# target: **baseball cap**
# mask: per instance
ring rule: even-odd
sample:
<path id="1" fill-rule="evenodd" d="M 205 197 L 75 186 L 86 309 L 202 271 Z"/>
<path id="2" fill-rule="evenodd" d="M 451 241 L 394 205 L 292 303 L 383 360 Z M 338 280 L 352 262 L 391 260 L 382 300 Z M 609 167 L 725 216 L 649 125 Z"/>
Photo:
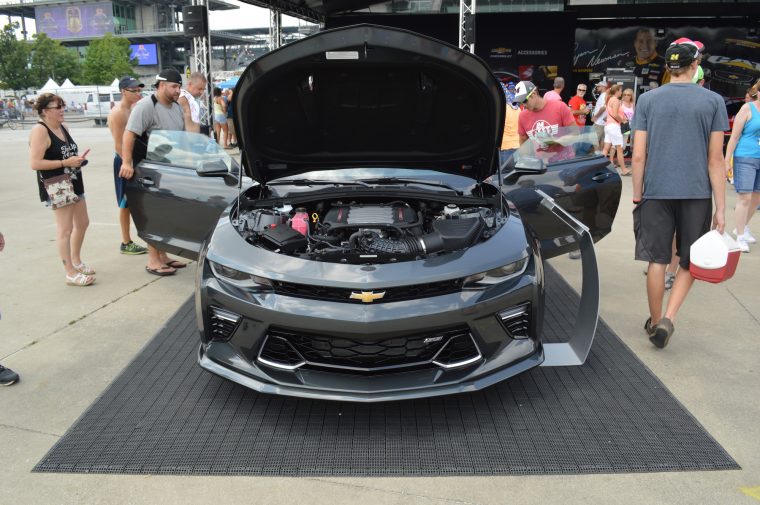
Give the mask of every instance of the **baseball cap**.
<path id="1" fill-rule="evenodd" d="M 143 88 L 145 85 L 139 82 L 136 78 L 129 76 L 125 76 L 120 79 L 118 87 L 120 89 L 132 88 L 136 87 Z"/>
<path id="2" fill-rule="evenodd" d="M 161 71 L 156 77 L 156 85 L 162 81 L 180 84 L 182 84 L 182 78 L 180 74 L 177 70 L 170 68 Z"/>
<path id="3" fill-rule="evenodd" d="M 605 77 L 595 84 L 595 87 L 600 86 L 608 87 L 607 86 L 609 85 Z"/>
<path id="4" fill-rule="evenodd" d="M 677 43 L 672 43 L 667 49 L 665 55 L 666 64 L 669 69 L 678 69 L 686 67 L 692 63 L 698 56 L 698 48 L 690 39 L 689 42 Z"/>
<path id="5" fill-rule="evenodd" d="M 690 39 L 685 37 L 680 38 L 675 40 L 669 45 L 684 44 L 693 44 L 701 54 L 704 51 L 705 47 L 703 43 L 699 41 Z"/>
<path id="6" fill-rule="evenodd" d="M 528 81 L 520 81 L 515 88 L 515 96 L 514 101 L 517 103 L 521 103 L 525 102 L 532 93 L 536 91 L 536 86 L 532 82 Z"/>

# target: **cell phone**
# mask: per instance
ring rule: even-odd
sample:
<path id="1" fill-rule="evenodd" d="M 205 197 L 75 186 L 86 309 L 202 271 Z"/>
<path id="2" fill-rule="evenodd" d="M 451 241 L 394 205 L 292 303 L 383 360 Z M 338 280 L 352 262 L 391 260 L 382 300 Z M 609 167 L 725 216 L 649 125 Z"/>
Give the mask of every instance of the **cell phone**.
<path id="1" fill-rule="evenodd" d="M 82 155 L 82 157 L 86 157 L 90 151 L 90 149 L 87 149 Z"/>

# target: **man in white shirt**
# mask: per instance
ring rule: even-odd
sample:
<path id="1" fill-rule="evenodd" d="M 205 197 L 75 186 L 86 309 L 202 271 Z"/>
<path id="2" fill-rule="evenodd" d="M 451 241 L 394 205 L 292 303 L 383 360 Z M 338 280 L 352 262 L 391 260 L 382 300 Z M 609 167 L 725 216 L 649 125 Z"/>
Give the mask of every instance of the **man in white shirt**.
<path id="1" fill-rule="evenodd" d="M 185 89 L 181 90 L 178 102 L 183 110 L 183 116 L 185 123 L 185 131 L 200 133 L 200 106 L 197 99 L 203 94 L 207 87 L 207 80 L 205 76 L 198 72 L 193 72 L 190 76 Z"/>
<path id="2" fill-rule="evenodd" d="M 599 139 L 598 145 L 603 146 L 604 130 L 607 116 L 606 111 L 606 92 L 608 85 L 606 79 L 603 79 L 596 84 L 596 93 L 598 96 L 594 107 L 592 113 L 591 119 L 594 125 L 594 129 Z"/>

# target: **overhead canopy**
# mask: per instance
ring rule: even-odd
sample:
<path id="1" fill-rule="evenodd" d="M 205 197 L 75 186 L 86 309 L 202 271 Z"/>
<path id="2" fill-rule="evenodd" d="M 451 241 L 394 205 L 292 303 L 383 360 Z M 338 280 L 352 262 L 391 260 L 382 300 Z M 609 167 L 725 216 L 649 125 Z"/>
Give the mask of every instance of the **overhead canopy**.
<path id="1" fill-rule="evenodd" d="M 217 85 L 218 88 L 225 89 L 233 88 L 237 85 L 239 78 L 238 76 L 233 76 L 227 80 L 222 82 Z"/>
<path id="2" fill-rule="evenodd" d="M 40 91 L 49 90 L 54 90 L 60 88 L 60 86 L 51 78 L 49 78 L 47 82 L 45 84 L 40 90 Z"/>
<path id="3" fill-rule="evenodd" d="M 347 11 L 352 11 L 365 8 L 375 4 L 387 3 L 387 0 L 286 0 L 240 0 L 248 4 L 280 11 L 284 14 L 294 17 L 314 22 L 321 22 L 325 16 Z"/>
<path id="4" fill-rule="evenodd" d="M 61 87 L 62 89 L 66 89 L 75 88 L 75 85 L 67 78 L 61 85 Z"/>

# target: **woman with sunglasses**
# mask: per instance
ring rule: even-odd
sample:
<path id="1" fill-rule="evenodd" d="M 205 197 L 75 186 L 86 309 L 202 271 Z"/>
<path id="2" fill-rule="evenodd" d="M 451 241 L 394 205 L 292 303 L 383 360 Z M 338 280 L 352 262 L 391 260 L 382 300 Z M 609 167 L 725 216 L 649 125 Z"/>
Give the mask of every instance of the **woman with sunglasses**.
<path id="1" fill-rule="evenodd" d="M 93 284 L 95 271 L 84 263 L 81 258 L 81 250 L 86 230 L 89 224 L 81 168 L 86 162 L 85 155 L 78 155 L 78 147 L 63 124 L 64 118 L 64 101 L 60 96 L 50 93 L 44 93 L 38 97 L 34 107 L 40 117 L 40 121 L 31 129 L 29 142 L 31 167 L 36 173 L 40 199 L 49 204 L 49 199 L 43 180 L 66 174 L 70 174 L 74 192 L 80 198 L 77 202 L 53 210 L 57 227 L 57 243 L 58 251 L 63 263 L 67 284 L 75 286 L 87 286 Z"/>

